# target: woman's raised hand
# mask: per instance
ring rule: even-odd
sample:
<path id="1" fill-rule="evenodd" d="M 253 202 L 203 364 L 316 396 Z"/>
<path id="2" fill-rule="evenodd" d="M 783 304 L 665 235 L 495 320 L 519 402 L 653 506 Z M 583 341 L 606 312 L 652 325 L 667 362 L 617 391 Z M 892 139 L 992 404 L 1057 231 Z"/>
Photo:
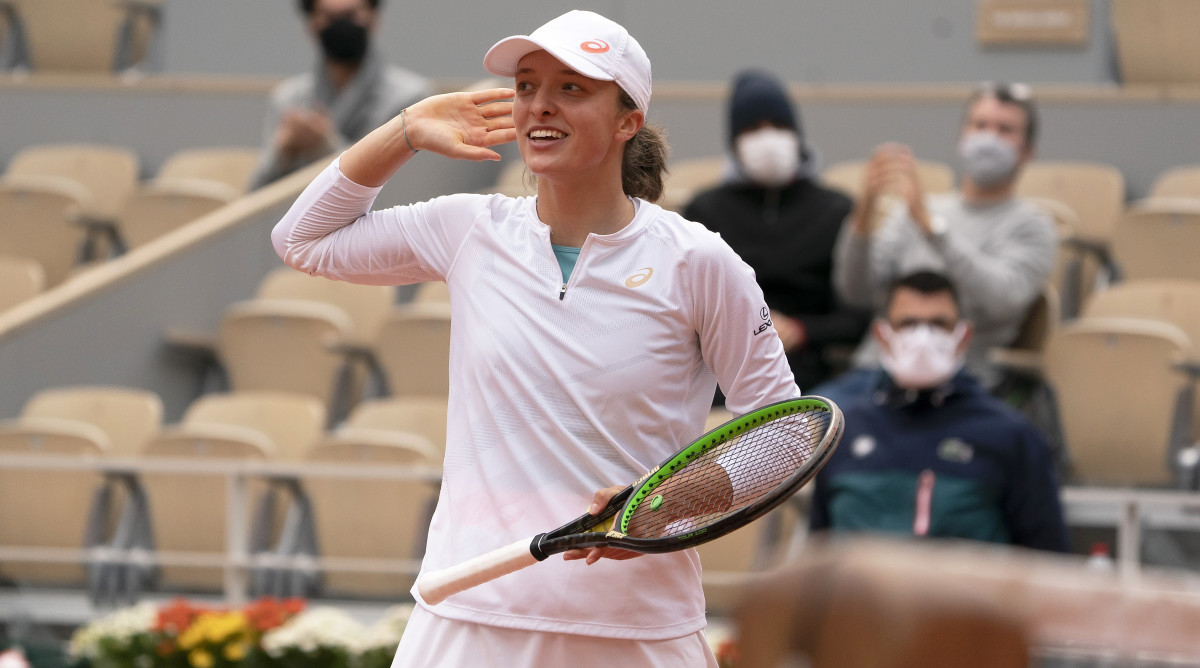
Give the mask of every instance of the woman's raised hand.
<path id="1" fill-rule="evenodd" d="M 486 90 L 438 95 L 427 98 L 407 108 L 403 128 L 413 148 L 437 153 L 451 158 L 477 161 L 500 160 L 502 156 L 488 148 L 516 140 L 516 133 L 512 116 L 512 98 L 516 92 L 506 87 Z"/>

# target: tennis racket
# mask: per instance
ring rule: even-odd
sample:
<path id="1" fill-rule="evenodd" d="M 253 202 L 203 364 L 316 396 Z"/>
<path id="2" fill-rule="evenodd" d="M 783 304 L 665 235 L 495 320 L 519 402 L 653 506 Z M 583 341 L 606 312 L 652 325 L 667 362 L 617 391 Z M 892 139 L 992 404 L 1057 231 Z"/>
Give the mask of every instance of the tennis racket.
<path id="1" fill-rule="evenodd" d="M 768 405 L 729 421 L 701 436 L 612 498 L 599 515 L 586 514 L 554 530 L 525 539 L 442 570 L 422 574 L 415 583 L 423 601 L 433 606 L 454 594 L 540 562 L 551 555 L 578 548 L 611 547 L 643 553 L 660 553 L 684 549 L 710 541 L 741 527 L 775 508 L 816 475 L 835 449 L 843 432 L 842 412 L 831 401 L 814 395 Z"/>

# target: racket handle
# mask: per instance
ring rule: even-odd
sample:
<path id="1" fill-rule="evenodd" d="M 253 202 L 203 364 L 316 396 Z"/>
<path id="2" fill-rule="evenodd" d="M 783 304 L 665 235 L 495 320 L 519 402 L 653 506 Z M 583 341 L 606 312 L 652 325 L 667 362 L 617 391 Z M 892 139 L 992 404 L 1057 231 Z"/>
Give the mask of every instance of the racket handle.
<path id="1" fill-rule="evenodd" d="M 525 539 L 442 570 L 422 574 L 417 580 L 416 587 L 423 601 L 430 605 L 435 605 L 454 594 L 532 565 L 538 561 L 531 552 L 531 539 Z"/>

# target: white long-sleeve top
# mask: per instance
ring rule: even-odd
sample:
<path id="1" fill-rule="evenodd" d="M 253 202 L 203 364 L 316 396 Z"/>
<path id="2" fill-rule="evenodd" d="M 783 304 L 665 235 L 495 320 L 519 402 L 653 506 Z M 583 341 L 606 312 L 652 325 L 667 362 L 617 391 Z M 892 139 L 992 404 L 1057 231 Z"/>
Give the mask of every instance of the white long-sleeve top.
<path id="1" fill-rule="evenodd" d="M 700 434 L 719 378 L 731 410 L 741 412 L 799 395 L 753 273 L 717 235 L 653 204 L 635 199 L 636 216 L 614 235 L 589 235 L 566 286 L 550 243 L 550 228 L 537 218 L 534 198 L 463 194 L 370 213 L 378 189 L 357 185 L 342 175 L 336 161 L 305 190 L 271 235 L 277 252 L 293 268 L 334 279 L 377 285 L 443 280 L 449 285 L 452 313 L 449 414 L 443 481 L 422 567 L 432 571 L 552 529 L 584 512 L 595 490 L 628 483 Z M 632 639 L 667 639 L 694 633 L 705 625 L 699 558 L 690 550 L 623 561 L 602 560 L 591 566 L 557 557 L 452 597 L 429 610 L 443 617 L 505 627 Z"/>

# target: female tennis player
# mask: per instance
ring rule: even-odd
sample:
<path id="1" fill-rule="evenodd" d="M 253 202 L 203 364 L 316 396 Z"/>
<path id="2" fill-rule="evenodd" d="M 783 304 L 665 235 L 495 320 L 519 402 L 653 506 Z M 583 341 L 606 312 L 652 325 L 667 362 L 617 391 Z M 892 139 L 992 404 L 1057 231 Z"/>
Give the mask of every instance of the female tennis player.
<path id="1" fill-rule="evenodd" d="M 514 77 L 514 88 L 433 96 L 413 105 L 343 153 L 307 188 L 271 235 L 279 255 L 295 269 L 335 279 L 375 285 L 445 280 L 452 302 L 449 419 L 443 481 L 422 570 L 441 569 L 568 521 L 590 504 L 596 513 L 614 492 L 701 433 L 719 380 L 730 409 L 738 413 L 800 395 L 752 272 L 718 236 L 652 203 L 661 193 L 667 146 L 659 130 L 644 125 L 651 95 L 651 66 L 645 52 L 623 27 L 595 13 L 572 10 L 527 35 L 505 38 L 488 50 L 483 63 L 492 74 Z M 597 548 L 579 550 L 427 605 L 419 597 L 393 667 L 532 666 L 716 666 L 702 633 L 706 619 L 699 560 L 694 550 L 629 559 L 632 553 Z M 514 140 L 538 187 L 537 197 L 461 194 L 379 211 L 369 210 L 379 189 L 421 150 L 469 160 L 500 159 L 491 147 Z"/>

